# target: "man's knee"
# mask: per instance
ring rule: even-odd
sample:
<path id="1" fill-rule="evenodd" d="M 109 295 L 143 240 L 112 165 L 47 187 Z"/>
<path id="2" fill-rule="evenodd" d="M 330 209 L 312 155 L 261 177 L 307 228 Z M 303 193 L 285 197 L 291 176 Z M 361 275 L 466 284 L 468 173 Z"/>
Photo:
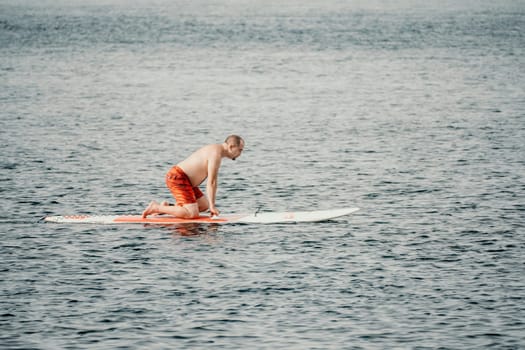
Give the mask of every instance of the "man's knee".
<path id="1" fill-rule="evenodd" d="M 205 211 L 209 209 L 209 204 L 207 198 L 203 196 L 204 197 L 200 197 L 197 201 L 198 207 L 199 212 L 201 212 Z"/>
<path id="2" fill-rule="evenodd" d="M 184 209 L 186 209 L 187 215 L 186 219 L 187 218 L 195 218 L 199 216 L 199 207 L 197 203 L 194 203 L 190 204 L 184 205 Z"/>

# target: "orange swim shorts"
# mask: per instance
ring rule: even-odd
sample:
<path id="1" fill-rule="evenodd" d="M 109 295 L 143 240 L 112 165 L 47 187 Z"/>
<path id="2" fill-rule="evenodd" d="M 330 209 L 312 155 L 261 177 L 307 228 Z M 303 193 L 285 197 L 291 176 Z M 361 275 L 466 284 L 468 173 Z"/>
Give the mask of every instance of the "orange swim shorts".
<path id="1" fill-rule="evenodd" d="M 166 175 L 166 184 L 169 189 L 174 197 L 177 205 L 182 206 L 188 204 L 196 203 L 198 199 L 204 195 L 201 190 L 197 187 L 192 186 L 191 182 L 185 172 L 178 166 L 173 166 Z"/>

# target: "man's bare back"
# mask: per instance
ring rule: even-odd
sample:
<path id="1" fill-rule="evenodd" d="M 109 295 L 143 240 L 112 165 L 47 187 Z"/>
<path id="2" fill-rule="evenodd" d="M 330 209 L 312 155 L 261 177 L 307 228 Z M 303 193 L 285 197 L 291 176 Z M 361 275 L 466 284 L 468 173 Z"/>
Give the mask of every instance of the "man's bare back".
<path id="1" fill-rule="evenodd" d="M 188 176 L 193 186 L 198 186 L 209 176 L 219 169 L 222 159 L 223 144 L 211 144 L 201 148 L 196 151 L 187 158 L 178 164 L 178 165 Z"/>
<path id="2" fill-rule="evenodd" d="M 193 187 L 198 186 L 207 179 L 206 191 L 208 198 L 204 197 L 200 197 L 195 203 L 179 203 L 175 207 L 164 202 L 159 204 L 153 200 L 143 213 L 143 217 L 153 214 L 167 214 L 183 218 L 190 218 L 199 216 L 199 212 L 209 209 L 211 215 L 219 215 L 219 210 L 216 208 L 215 203 L 217 188 L 217 180 L 222 158 L 226 157 L 234 160 L 241 155 L 244 147 L 244 140 L 240 137 L 235 135 L 231 135 L 221 144 L 213 144 L 207 145 L 199 149 L 177 165 L 187 176 Z"/>

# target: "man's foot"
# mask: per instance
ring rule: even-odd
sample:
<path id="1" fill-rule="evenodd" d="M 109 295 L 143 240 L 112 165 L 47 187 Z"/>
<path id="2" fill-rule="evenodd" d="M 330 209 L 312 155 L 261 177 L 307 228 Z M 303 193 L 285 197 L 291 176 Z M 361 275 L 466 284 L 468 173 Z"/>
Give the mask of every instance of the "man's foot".
<path id="1" fill-rule="evenodd" d="M 167 201 L 161 201 L 163 202 L 159 203 L 159 207 L 164 206 L 169 206 L 173 205 L 171 204 Z M 159 212 L 156 213 L 153 213 L 150 215 L 155 216 L 159 216 L 166 215 Z"/>
<path id="2" fill-rule="evenodd" d="M 151 201 L 148 206 L 143 212 L 142 214 L 142 218 L 146 218 L 149 215 L 153 214 L 158 213 L 158 209 L 159 205 L 156 201 Z"/>

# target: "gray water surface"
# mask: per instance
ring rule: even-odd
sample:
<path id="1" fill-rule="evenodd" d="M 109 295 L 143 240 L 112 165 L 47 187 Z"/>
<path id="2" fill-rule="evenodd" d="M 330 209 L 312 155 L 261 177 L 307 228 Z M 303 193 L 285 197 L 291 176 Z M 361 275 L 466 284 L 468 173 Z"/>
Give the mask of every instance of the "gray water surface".
<path id="1" fill-rule="evenodd" d="M 525 111 L 525 5 L 519 1 L 398 2 L 292 1 L 129 1 L 110 0 L 93 2 L 75 1 L 0 1 L 0 189 L 1 195 L 0 348 L 179 349 L 425 349 L 519 349 L 525 347 L 524 269 Z M 219 179 L 218 206 L 223 213 L 322 209 L 357 206 L 362 210 L 348 217 L 318 224 L 194 226 L 112 226 L 45 224 L 36 222 L 42 215 L 140 213 L 150 200 L 171 199 L 162 179 L 168 168 L 205 143 L 221 142 L 230 133 L 238 133 L 246 139 L 245 153 L 235 162 L 224 160 Z"/>

